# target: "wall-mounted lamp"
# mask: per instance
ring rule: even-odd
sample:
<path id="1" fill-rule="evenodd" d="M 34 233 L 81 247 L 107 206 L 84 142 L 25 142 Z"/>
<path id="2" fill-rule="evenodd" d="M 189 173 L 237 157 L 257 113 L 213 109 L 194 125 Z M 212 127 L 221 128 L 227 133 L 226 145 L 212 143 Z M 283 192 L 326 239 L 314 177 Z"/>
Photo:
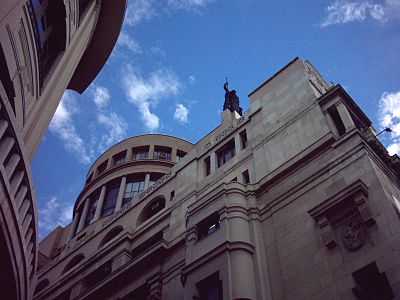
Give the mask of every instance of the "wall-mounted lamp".
<path id="1" fill-rule="evenodd" d="M 381 133 L 386 132 L 392 132 L 392 129 L 391 129 L 387 127 L 386 128 L 382 130 L 382 131 L 377 134 L 376 133 L 376 137 L 380 135 Z"/>

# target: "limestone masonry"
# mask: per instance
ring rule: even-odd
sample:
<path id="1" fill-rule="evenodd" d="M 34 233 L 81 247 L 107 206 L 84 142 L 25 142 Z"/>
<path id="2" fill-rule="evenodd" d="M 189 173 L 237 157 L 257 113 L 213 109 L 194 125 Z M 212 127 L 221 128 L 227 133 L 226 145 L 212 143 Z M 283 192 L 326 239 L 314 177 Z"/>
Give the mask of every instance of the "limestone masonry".
<path id="1" fill-rule="evenodd" d="M 340 85 L 328 85 L 309 62 L 296 58 L 249 94 L 250 106 L 241 116 L 227 107 L 223 112 L 221 124 L 195 144 L 167 135 L 151 134 L 129 138 L 111 147 L 96 160 L 88 172 L 85 184 L 75 203 L 72 223 L 64 228 L 58 227 L 40 243 L 38 257 L 38 281 L 33 299 L 104 299 L 227 300 L 231 299 L 300 300 L 335 299 L 390 300 L 400 296 L 400 158 L 396 155 L 391 157 L 376 137 L 370 121 Z"/>

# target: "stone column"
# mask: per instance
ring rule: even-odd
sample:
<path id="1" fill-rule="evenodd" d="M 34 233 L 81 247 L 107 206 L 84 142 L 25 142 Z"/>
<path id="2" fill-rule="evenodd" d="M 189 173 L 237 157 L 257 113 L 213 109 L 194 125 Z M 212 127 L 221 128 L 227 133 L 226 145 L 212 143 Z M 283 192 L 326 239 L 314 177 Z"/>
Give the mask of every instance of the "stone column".
<path id="1" fill-rule="evenodd" d="M 71 224 L 70 230 L 66 241 L 67 245 L 72 239 L 75 234 L 75 232 L 77 228 L 78 223 L 80 219 L 80 213 L 78 210 L 75 214 L 72 225 Z"/>
<path id="2" fill-rule="evenodd" d="M 348 110 L 344 104 L 343 103 L 339 103 L 336 107 L 339 114 L 341 118 L 347 133 L 351 128 L 355 127 L 355 125 Z"/>
<path id="3" fill-rule="evenodd" d="M 98 200 L 96 209 L 95 214 L 93 219 L 93 223 L 94 222 L 100 218 L 101 213 L 105 197 L 106 190 L 106 186 L 104 184 L 101 189 L 100 195 Z"/>
<path id="4" fill-rule="evenodd" d="M 115 210 L 116 211 L 117 211 L 122 207 L 123 197 L 125 192 L 126 182 L 126 176 L 123 176 L 121 180 L 120 186 L 116 203 Z"/>
<path id="5" fill-rule="evenodd" d="M 177 148 L 172 148 L 171 155 L 171 161 L 176 162 L 177 162 Z"/>
<path id="6" fill-rule="evenodd" d="M 150 180 L 150 173 L 146 173 L 145 177 L 144 190 L 148 189 Z"/>
<path id="7" fill-rule="evenodd" d="M 127 151 L 125 159 L 126 163 L 127 162 L 132 160 L 132 157 L 133 153 L 132 148 L 128 148 Z"/>
<path id="8" fill-rule="evenodd" d="M 231 269 L 230 276 L 232 299 L 256 299 L 256 292 L 254 272 L 254 267 L 252 254 L 245 250 L 240 249 L 234 250 L 229 252 L 229 257 Z"/>
<path id="9" fill-rule="evenodd" d="M 214 151 L 210 153 L 210 173 L 216 172 L 215 171 L 217 167 L 217 159 L 216 154 Z"/>
<path id="10" fill-rule="evenodd" d="M 112 167 L 113 162 L 113 158 L 112 157 L 108 159 L 106 169 L 104 170 L 107 170 Z M 103 172 L 104 174 L 104 171 Z"/>
<path id="11" fill-rule="evenodd" d="M 90 202 L 90 198 L 86 198 L 83 210 L 81 215 L 80 218 L 79 224 L 76 232 L 78 233 L 79 232 L 83 229 L 85 225 L 85 221 L 88 213 Z"/>
<path id="12" fill-rule="evenodd" d="M 154 156 L 154 145 L 150 144 L 152 145 L 149 145 L 149 154 L 148 158 L 153 158 Z"/>
<path id="13" fill-rule="evenodd" d="M 231 245 L 229 253 L 229 259 L 231 268 L 229 273 L 231 286 L 231 299 L 256 299 L 255 272 L 253 259 L 254 247 L 251 240 L 250 226 L 247 213 L 247 200 L 243 195 L 235 194 L 229 194 L 226 199 L 226 219 L 221 217 L 221 229 L 227 229 L 229 242 L 230 241 Z"/>
<path id="14" fill-rule="evenodd" d="M 240 137 L 239 133 L 237 133 L 234 138 L 235 148 L 235 155 L 238 155 L 242 149 L 241 148 L 241 144 Z"/>

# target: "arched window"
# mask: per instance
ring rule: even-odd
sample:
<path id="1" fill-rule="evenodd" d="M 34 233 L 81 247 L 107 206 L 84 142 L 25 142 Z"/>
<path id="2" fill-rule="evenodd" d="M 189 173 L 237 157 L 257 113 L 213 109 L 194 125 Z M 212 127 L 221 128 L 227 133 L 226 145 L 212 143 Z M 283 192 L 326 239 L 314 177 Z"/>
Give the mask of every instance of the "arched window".
<path id="1" fill-rule="evenodd" d="M 83 254 L 78 254 L 78 255 L 71 259 L 71 260 L 65 267 L 62 273 L 62 274 L 69 270 L 77 265 L 85 258 Z"/>
<path id="2" fill-rule="evenodd" d="M 34 294 L 36 294 L 43 290 L 45 287 L 49 285 L 49 281 L 48 279 L 44 279 L 42 280 L 37 284 L 35 289 Z"/>
<path id="3" fill-rule="evenodd" d="M 151 201 L 143 210 L 140 215 L 138 220 L 137 225 L 138 226 L 156 214 L 160 211 L 165 207 L 165 198 L 161 196 L 162 197 L 158 197 Z"/>
<path id="4" fill-rule="evenodd" d="M 99 245 L 99 249 L 101 247 L 116 237 L 123 231 L 123 227 L 121 226 L 117 226 L 108 232 L 100 243 Z"/>

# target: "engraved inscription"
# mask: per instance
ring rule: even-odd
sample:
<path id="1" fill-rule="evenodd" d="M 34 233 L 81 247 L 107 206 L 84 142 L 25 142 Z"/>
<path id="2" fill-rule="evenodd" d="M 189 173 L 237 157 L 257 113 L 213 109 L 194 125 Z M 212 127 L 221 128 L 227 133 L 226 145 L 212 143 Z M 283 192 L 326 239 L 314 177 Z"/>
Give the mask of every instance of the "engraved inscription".
<path id="1" fill-rule="evenodd" d="M 235 126 L 231 125 L 230 126 L 223 130 L 222 133 L 216 136 L 215 139 L 218 142 L 219 141 L 234 129 L 234 127 Z"/>
<path id="2" fill-rule="evenodd" d="M 308 76 L 310 80 L 315 86 L 322 94 L 326 92 L 326 89 L 323 83 L 319 77 L 311 70 L 309 66 L 306 67 L 308 75 Z"/>

